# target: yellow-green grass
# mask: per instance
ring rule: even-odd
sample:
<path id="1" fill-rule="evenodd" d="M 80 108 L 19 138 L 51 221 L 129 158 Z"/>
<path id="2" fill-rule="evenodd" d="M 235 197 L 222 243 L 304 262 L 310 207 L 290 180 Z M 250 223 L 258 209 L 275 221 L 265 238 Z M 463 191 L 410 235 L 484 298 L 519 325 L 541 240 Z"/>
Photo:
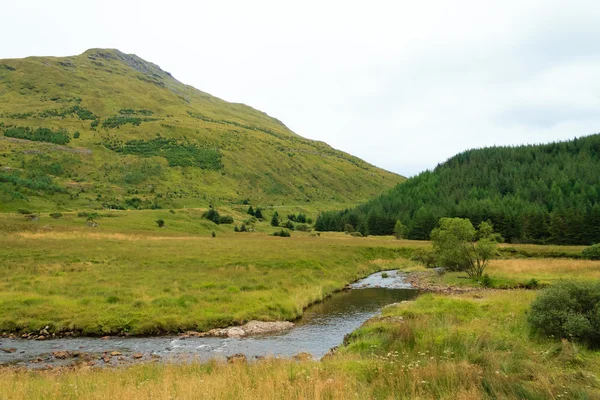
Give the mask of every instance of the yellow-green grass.
<path id="1" fill-rule="evenodd" d="M 86 228 L 81 217 L 67 216 L 55 221 L 51 219 L 39 221 L 34 230 L 17 229 L 9 233 L 10 224 L 3 225 L 6 229 L 0 237 L 0 332 L 36 331 L 49 324 L 52 331 L 74 331 L 86 334 L 113 334 L 117 333 L 150 334 L 206 329 L 240 323 L 253 319 L 270 320 L 293 319 L 301 315 L 303 308 L 358 278 L 383 268 L 372 260 L 389 259 L 408 254 L 410 248 L 388 238 L 355 238 L 341 234 L 326 234 L 319 237 L 306 233 L 293 233 L 291 238 L 271 237 L 264 232 L 276 230 L 263 223 L 262 232 L 250 233 L 234 233 L 231 224 L 226 227 L 202 220 L 197 216 L 180 222 L 183 227 L 196 223 L 200 234 L 195 235 L 175 230 L 170 232 L 168 227 L 176 224 L 165 217 L 167 228 L 158 228 L 154 222 L 158 212 L 132 212 L 129 223 L 154 227 L 132 233 L 122 230 L 105 228 L 120 218 L 101 218 L 99 228 Z M 80 221 L 75 227 L 70 225 L 69 218 Z"/>
<path id="2" fill-rule="evenodd" d="M 12 399 L 48 398 L 83 399 L 117 398 L 142 399 L 389 399 L 600 399 L 600 353 L 568 342 L 537 336 L 531 332 L 526 320 L 528 306 L 536 294 L 531 291 L 513 291 L 472 293 L 458 296 L 423 295 L 415 301 L 386 308 L 382 318 L 376 318 L 352 334 L 347 343 L 335 356 L 322 362 L 283 360 L 268 360 L 246 365 L 217 363 L 184 365 L 149 364 L 117 369 L 80 369 L 36 372 L 0 369 L 0 393 Z"/>
<path id="3" fill-rule="evenodd" d="M 498 288 L 511 288 L 535 285 L 548 285 L 560 280 L 595 280 L 600 279 L 600 261 L 578 259 L 544 258 L 529 258 L 525 259 L 514 259 L 492 260 L 485 271 L 490 277 L 492 286 Z M 475 281 L 468 279 L 464 272 L 449 272 L 443 275 L 430 278 L 432 282 L 453 285 L 479 285 Z"/>

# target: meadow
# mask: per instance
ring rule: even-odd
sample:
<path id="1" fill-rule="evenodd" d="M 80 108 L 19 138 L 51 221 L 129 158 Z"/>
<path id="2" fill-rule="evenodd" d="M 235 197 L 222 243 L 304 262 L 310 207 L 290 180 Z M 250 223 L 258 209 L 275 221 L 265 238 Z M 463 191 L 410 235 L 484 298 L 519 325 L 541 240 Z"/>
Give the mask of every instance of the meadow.
<path id="1" fill-rule="evenodd" d="M 96 219 L 100 226 L 91 228 L 73 211 L 56 220 L 43 213 L 37 221 L 28 221 L 20 214 L 0 214 L 0 310 L 0 332 L 35 331 L 48 324 L 53 332 L 73 331 L 89 335 L 120 334 L 153 334 L 199 330 L 242 323 L 250 319 L 272 320 L 297 318 L 305 307 L 359 278 L 379 270 L 396 269 L 423 273 L 427 269 L 410 259 L 416 250 L 431 247 L 427 241 L 396 240 L 392 237 L 354 237 L 341 233 L 292 232 L 292 238 L 273 237 L 268 221 L 275 209 L 265 209 L 265 222 L 256 222 L 255 232 L 235 233 L 232 225 L 217 225 L 201 218 L 202 209 L 102 212 Z M 539 290 L 481 289 L 463 294 L 423 294 L 414 301 L 390 306 L 349 336 L 335 354 L 321 361 L 270 358 L 250 363 L 214 362 L 185 364 L 147 363 L 112 369 L 83 366 L 43 371 L 29 371 L 7 367 L 0 369 L 0 393 L 9 399 L 51 398 L 212 399 L 332 399 L 345 398 L 460 399 L 600 399 L 600 352 L 569 341 L 540 336 L 531 330 L 527 322 L 528 307 Z M 502 245 L 501 257 L 492 261 L 487 271 L 498 287 L 515 288 L 534 279 L 544 286 L 560 279 L 599 279 L 600 262 L 580 259 L 582 246 Z M 430 278 L 446 285 L 478 285 L 456 273 Z M 245 219 L 244 208 L 235 206 L 218 210 L 238 221 Z M 308 208 L 278 208 L 280 216 L 290 212 L 314 213 Z M 154 221 L 163 217 L 166 226 L 160 229 Z"/>
<path id="2" fill-rule="evenodd" d="M 163 211 L 122 212 L 122 216 L 96 218 L 100 226 L 92 228 L 85 225 L 85 220 L 74 213 L 55 220 L 43 214 L 37 222 L 26 222 L 22 216 L 4 214 L 0 223 L 5 232 L 0 238 L 0 255 L 2 262 L 0 273 L 0 332 L 36 332 L 49 325 L 51 333 L 72 332 L 89 335 L 174 333 L 189 330 L 203 330 L 243 323 L 251 319 L 270 320 L 292 320 L 300 316 L 304 308 L 359 278 L 378 270 L 379 265 L 369 262 L 375 259 L 393 259 L 409 250 L 390 239 L 367 238 L 352 241 L 349 236 L 294 232 L 290 239 L 268 236 L 277 229 L 261 222 L 256 232 L 234 233 L 232 224 L 218 225 L 200 218 L 201 211 Z M 165 228 L 158 228 L 155 220 L 162 217 L 166 220 Z"/>

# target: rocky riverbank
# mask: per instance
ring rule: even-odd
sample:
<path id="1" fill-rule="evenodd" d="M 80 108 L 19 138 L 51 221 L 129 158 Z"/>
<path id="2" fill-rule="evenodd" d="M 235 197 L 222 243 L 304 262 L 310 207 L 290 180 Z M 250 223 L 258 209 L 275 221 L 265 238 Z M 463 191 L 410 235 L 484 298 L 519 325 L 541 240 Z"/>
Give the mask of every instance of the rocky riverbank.
<path id="1" fill-rule="evenodd" d="M 430 271 L 412 272 L 407 272 L 404 277 L 404 281 L 410 284 L 413 288 L 426 292 L 431 292 L 449 294 L 457 294 L 461 293 L 481 291 L 483 289 L 479 287 L 457 286 L 453 286 L 436 282 L 439 272 L 434 270 L 428 270 Z"/>

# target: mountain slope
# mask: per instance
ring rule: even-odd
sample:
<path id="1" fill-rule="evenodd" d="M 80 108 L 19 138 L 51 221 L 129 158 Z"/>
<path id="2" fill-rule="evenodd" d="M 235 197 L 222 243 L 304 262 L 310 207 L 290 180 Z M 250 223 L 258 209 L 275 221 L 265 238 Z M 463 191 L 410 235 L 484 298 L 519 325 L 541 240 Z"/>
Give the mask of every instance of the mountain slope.
<path id="1" fill-rule="evenodd" d="M 78 56 L 60 58 L 46 57 L 0 60 L 0 210 L 23 208 L 44 209 L 94 207 L 133 208 L 206 206 L 207 202 L 237 202 L 247 199 L 256 204 L 303 202 L 332 203 L 352 203 L 369 198 L 402 181 L 402 177 L 377 168 L 357 158 L 332 148 L 325 143 L 306 139 L 289 130 L 282 122 L 246 105 L 229 103 L 181 83 L 154 64 L 116 50 L 92 49 Z"/>
<path id="2" fill-rule="evenodd" d="M 407 236 L 412 239 L 428 239 L 431 231 L 441 217 L 466 217 L 476 224 L 484 220 L 491 220 L 497 230 L 510 242 L 572 244 L 588 244 L 600 242 L 600 135 L 596 134 L 570 141 L 547 144 L 512 147 L 494 147 L 467 151 L 453 157 L 433 170 L 424 172 L 363 205 L 351 210 L 324 213 L 318 220 L 316 226 L 318 230 L 342 230 L 345 224 L 351 224 L 368 234 L 391 234 L 396 220 L 400 220 L 408 227 Z"/>

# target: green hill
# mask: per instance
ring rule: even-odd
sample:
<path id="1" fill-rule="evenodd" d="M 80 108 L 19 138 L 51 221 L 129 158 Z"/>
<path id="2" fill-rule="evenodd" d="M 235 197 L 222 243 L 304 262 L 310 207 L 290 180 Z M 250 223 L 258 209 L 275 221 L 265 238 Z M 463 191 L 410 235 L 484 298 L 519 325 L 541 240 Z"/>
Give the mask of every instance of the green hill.
<path id="1" fill-rule="evenodd" d="M 289 130 L 282 122 L 246 105 L 229 103 L 180 82 L 154 64 L 116 50 L 92 49 L 78 56 L 61 58 L 45 57 L 0 60 L 0 210 L 7 211 L 23 208 L 42 210 L 85 208 L 153 208 L 204 207 L 209 203 L 233 203 L 245 201 L 262 205 L 312 202 L 318 204 L 350 204 L 365 200 L 403 181 L 402 177 L 375 167 L 357 158 L 332 148 L 325 143 L 306 139 Z"/>
<path id="2" fill-rule="evenodd" d="M 353 209 L 322 214 L 315 225 L 318 230 L 342 230 L 346 224 L 351 224 L 363 233 L 374 234 L 391 234 L 396 220 L 401 220 L 407 227 L 407 237 L 411 239 L 428 239 L 431 231 L 441 217 L 467 217 L 475 224 L 489 219 L 508 242 L 571 244 L 588 244 L 600 242 L 600 135 L 596 134 L 566 142 L 512 147 L 494 147 L 467 151 L 453 157 L 433 170 L 424 172 L 363 205 Z"/>

